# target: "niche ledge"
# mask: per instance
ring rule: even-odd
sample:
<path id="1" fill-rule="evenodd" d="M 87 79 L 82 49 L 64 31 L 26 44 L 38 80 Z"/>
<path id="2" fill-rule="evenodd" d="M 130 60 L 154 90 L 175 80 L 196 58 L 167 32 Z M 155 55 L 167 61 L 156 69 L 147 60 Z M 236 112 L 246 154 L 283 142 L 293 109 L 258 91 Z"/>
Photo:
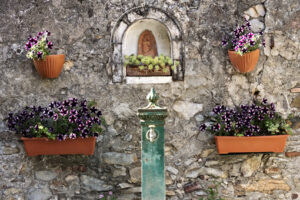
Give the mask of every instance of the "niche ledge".
<path id="1" fill-rule="evenodd" d="M 148 77 L 133 77 L 127 76 L 126 79 L 126 84 L 160 84 L 171 83 L 172 81 L 172 76 L 160 76 Z"/>

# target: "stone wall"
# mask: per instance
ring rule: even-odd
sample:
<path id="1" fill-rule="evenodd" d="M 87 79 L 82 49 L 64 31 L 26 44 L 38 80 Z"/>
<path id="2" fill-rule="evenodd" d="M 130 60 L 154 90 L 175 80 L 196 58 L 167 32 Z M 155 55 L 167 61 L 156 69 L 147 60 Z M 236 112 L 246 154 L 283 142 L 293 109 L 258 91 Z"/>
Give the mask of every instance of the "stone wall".
<path id="1" fill-rule="evenodd" d="M 140 199 L 140 125 L 136 115 L 137 109 L 146 105 L 145 96 L 153 85 L 160 96 L 159 104 L 169 108 L 169 116 L 166 121 L 166 169 L 167 199 L 197 199 L 206 194 L 207 187 L 215 182 L 221 183 L 218 189 L 221 196 L 226 199 L 299 199 L 300 192 L 299 157 L 300 148 L 299 139 L 299 121 L 300 97 L 298 93 L 290 93 L 291 88 L 299 87 L 300 33 L 300 2 L 296 0 L 225 0 L 219 1 L 201 0 L 155 0 L 145 1 L 152 5 L 164 9 L 179 21 L 184 32 L 186 60 L 184 81 L 179 81 L 168 84 L 142 85 L 112 84 L 109 74 L 109 62 L 111 55 L 110 37 L 113 26 L 121 14 L 133 7 L 142 5 L 143 0 L 43 0 L 5 1 L 1 0 L 0 5 L 0 129 L 0 197 L 5 200 L 20 199 L 36 200 L 43 199 L 97 199 L 100 193 L 112 190 L 122 200 Z M 35 104 L 45 105 L 54 100 L 61 100 L 69 97 L 86 98 L 97 102 L 105 117 L 108 124 L 104 133 L 98 138 L 96 151 L 93 156 L 47 156 L 27 157 L 24 151 L 23 145 L 15 134 L 8 131 L 3 120 L 9 112 L 15 111 L 26 105 Z M 277 109 L 286 116 L 292 113 L 295 117 L 293 121 L 294 135 L 290 137 L 284 154 L 265 153 L 261 154 L 248 154 L 218 155 L 211 135 L 199 131 L 198 125 L 204 121 L 216 103 L 231 106 L 248 103 L 252 100 L 254 93 L 276 103 Z M 257 30 L 263 29 L 266 37 L 266 47 L 262 49 L 258 64 L 254 72 L 244 75 L 236 72 L 230 63 L 225 49 L 220 48 L 220 42 L 225 32 L 229 32 L 245 13 Z M 53 53 L 63 53 L 67 56 L 64 69 L 59 78 L 53 80 L 43 79 L 38 75 L 31 61 L 25 58 L 24 45 L 29 34 L 34 34 L 45 28 L 52 32 L 52 40 L 55 47 Z M 198 189 L 189 193 L 184 193 L 184 186 L 187 182 L 199 184 Z"/>

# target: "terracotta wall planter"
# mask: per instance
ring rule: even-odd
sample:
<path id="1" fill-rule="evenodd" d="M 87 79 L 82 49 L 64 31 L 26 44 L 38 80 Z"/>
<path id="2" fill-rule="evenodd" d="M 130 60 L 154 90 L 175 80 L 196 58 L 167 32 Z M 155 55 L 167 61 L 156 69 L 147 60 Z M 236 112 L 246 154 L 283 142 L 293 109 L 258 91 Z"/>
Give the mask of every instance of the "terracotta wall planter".
<path id="1" fill-rule="evenodd" d="M 53 155 L 74 154 L 78 154 L 91 155 L 94 153 L 95 147 L 96 138 L 94 137 L 85 138 L 67 139 L 63 141 L 53 140 L 52 140 L 45 138 L 28 138 L 22 137 L 21 140 L 23 140 L 25 149 L 27 153 L 28 156 L 47 155 Z"/>
<path id="2" fill-rule="evenodd" d="M 215 136 L 215 140 L 217 148 L 219 154 L 237 153 L 256 152 L 283 152 L 286 142 L 288 135 L 275 135 L 273 136 L 255 136 L 247 137 L 225 136 Z"/>
<path id="3" fill-rule="evenodd" d="M 41 76 L 45 78 L 57 78 L 61 72 L 64 62 L 65 58 L 66 57 L 62 54 L 58 55 L 50 55 L 46 56 L 45 60 L 34 60 L 34 65 L 36 69 L 40 75 Z"/>
<path id="4" fill-rule="evenodd" d="M 164 72 L 161 70 L 157 71 L 153 70 L 154 71 L 144 70 L 140 70 L 138 66 L 126 66 L 126 76 L 169 76 L 171 75 L 171 71 L 169 66 L 166 67 L 169 69 L 168 72 Z"/>
<path id="5" fill-rule="evenodd" d="M 259 49 L 257 49 L 255 50 L 245 54 L 242 56 L 236 54 L 235 51 L 228 51 L 228 53 L 230 60 L 233 65 L 239 72 L 244 73 L 250 72 L 254 70 L 259 58 Z"/>

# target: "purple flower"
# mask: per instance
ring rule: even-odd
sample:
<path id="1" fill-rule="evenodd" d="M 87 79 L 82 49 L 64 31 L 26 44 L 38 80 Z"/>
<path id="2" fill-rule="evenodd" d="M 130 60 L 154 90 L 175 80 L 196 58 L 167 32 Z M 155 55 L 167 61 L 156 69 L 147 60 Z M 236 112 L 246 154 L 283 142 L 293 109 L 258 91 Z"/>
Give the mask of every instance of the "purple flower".
<path id="1" fill-rule="evenodd" d="M 35 125 L 34 128 L 37 132 L 39 129 L 38 125 Z"/>
<path id="2" fill-rule="evenodd" d="M 110 190 L 108 194 L 111 195 L 114 193 L 111 191 Z"/>
<path id="3" fill-rule="evenodd" d="M 43 54 L 42 52 L 38 51 L 37 53 L 37 57 L 40 58 L 42 58 Z"/>
<path id="4" fill-rule="evenodd" d="M 251 25 L 249 21 L 247 19 L 246 21 L 246 25 L 248 28 L 248 30 L 251 30 Z"/>
<path id="5" fill-rule="evenodd" d="M 58 114 L 56 112 L 53 116 L 53 120 L 56 121 L 58 118 Z"/>
<path id="6" fill-rule="evenodd" d="M 26 45 L 26 50 L 30 50 L 30 49 L 32 46 L 31 42 L 27 42 Z"/>
<path id="7" fill-rule="evenodd" d="M 70 123 L 75 123 L 77 119 L 76 116 L 72 115 L 68 117 L 70 118 L 68 119 Z"/>
<path id="8" fill-rule="evenodd" d="M 53 45 L 53 43 L 49 41 L 48 44 L 47 44 L 49 49 L 52 49 Z"/>
<path id="9" fill-rule="evenodd" d="M 79 131 L 80 130 L 83 130 L 85 127 L 86 126 L 82 123 L 81 122 L 78 126 Z"/>
<path id="10" fill-rule="evenodd" d="M 33 46 L 34 45 L 37 43 L 37 39 L 35 38 L 31 38 L 30 37 L 29 42 L 31 42 Z"/>
<path id="11" fill-rule="evenodd" d="M 206 130 L 207 126 L 204 124 L 203 123 L 200 127 L 200 131 L 202 131 Z"/>
<path id="12" fill-rule="evenodd" d="M 57 107 L 57 108 L 61 106 L 61 102 L 59 101 L 54 101 L 55 107 Z"/>
<path id="13" fill-rule="evenodd" d="M 251 32 L 250 33 L 249 32 L 247 36 L 249 39 L 253 38 L 254 34 Z"/>
<path id="14" fill-rule="evenodd" d="M 84 138 L 86 138 L 88 135 L 89 131 L 86 129 L 85 128 L 82 132 L 81 136 Z"/>
<path id="15" fill-rule="evenodd" d="M 47 36 L 50 36 L 51 34 L 52 33 L 46 30 L 45 32 L 47 33 Z"/>
<path id="16" fill-rule="evenodd" d="M 48 117 L 50 117 L 50 118 L 54 116 L 54 112 L 51 110 L 49 110 L 48 113 Z"/>
<path id="17" fill-rule="evenodd" d="M 50 103 L 48 107 L 51 109 L 53 109 L 55 105 L 53 101 L 52 103 Z"/>
<path id="18" fill-rule="evenodd" d="M 216 106 L 213 110 L 214 113 L 217 114 L 221 113 L 222 109 L 221 110 L 221 106 Z"/>
<path id="19" fill-rule="evenodd" d="M 60 112 L 60 115 L 65 116 L 68 114 L 68 110 L 64 108 L 62 108 Z"/>
<path id="20" fill-rule="evenodd" d="M 86 123 L 87 126 L 90 127 L 92 126 L 92 121 L 91 120 L 87 120 Z"/>
<path id="21" fill-rule="evenodd" d="M 228 45 L 228 42 L 224 40 L 222 42 L 223 47 Z"/>
<path id="22" fill-rule="evenodd" d="M 259 118 L 257 119 L 261 121 L 265 118 L 264 117 L 263 115 L 260 115 L 256 118 Z"/>
<path id="23" fill-rule="evenodd" d="M 103 114 L 101 113 L 103 112 L 99 111 L 95 114 L 99 117 Z"/>
<path id="24" fill-rule="evenodd" d="M 64 140 L 64 135 L 60 134 L 57 136 L 57 140 L 61 141 Z"/>
<path id="25" fill-rule="evenodd" d="M 263 98 L 262 102 L 263 104 L 267 104 L 267 99 L 265 98 Z"/>
<path id="26" fill-rule="evenodd" d="M 90 110 L 92 113 L 96 113 L 97 109 L 95 107 L 91 107 Z"/>
<path id="27" fill-rule="evenodd" d="M 76 134 L 75 133 L 71 133 L 69 136 L 70 139 L 75 139 L 76 138 Z"/>
<path id="28" fill-rule="evenodd" d="M 86 107 L 87 105 L 87 101 L 85 100 L 84 99 L 81 103 L 81 107 Z"/>
<path id="29" fill-rule="evenodd" d="M 77 99 L 75 102 L 74 98 L 72 102 L 71 100 L 71 105 L 72 107 L 76 107 L 78 103 Z"/>
<path id="30" fill-rule="evenodd" d="M 270 106 L 271 111 L 275 112 L 275 104 L 273 103 L 271 103 Z"/>
<path id="31" fill-rule="evenodd" d="M 62 105 L 66 107 L 68 107 L 70 105 L 69 101 L 65 100 L 66 101 L 63 101 Z"/>
<path id="32" fill-rule="evenodd" d="M 100 200 L 102 198 L 104 198 L 104 196 L 105 195 L 101 194 L 99 196 Z"/>
<path id="33" fill-rule="evenodd" d="M 78 111 L 74 109 L 71 109 L 70 111 L 70 115 L 76 115 L 74 116 L 78 115 Z"/>
<path id="34" fill-rule="evenodd" d="M 250 45 L 253 46 L 255 45 L 255 41 L 250 41 Z"/>
<path id="35" fill-rule="evenodd" d="M 221 127 L 222 126 L 218 123 L 214 125 L 213 124 L 212 129 L 214 131 L 219 131 Z"/>

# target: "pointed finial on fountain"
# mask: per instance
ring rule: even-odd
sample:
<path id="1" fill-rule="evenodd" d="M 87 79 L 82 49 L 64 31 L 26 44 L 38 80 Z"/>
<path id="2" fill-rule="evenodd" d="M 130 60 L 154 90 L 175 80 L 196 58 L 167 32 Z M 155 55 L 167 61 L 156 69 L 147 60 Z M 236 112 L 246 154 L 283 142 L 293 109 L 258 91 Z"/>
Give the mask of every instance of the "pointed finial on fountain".
<path id="1" fill-rule="evenodd" d="M 157 104 L 157 102 L 159 98 L 159 97 L 156 93 L 154 89 L 155 88 L 151 88 L 151 90 L 148 94 L 147 97 L 146 97 L 149 102 L 148 106 L 145 108 L 151 109 L 160 108 Z"/>

